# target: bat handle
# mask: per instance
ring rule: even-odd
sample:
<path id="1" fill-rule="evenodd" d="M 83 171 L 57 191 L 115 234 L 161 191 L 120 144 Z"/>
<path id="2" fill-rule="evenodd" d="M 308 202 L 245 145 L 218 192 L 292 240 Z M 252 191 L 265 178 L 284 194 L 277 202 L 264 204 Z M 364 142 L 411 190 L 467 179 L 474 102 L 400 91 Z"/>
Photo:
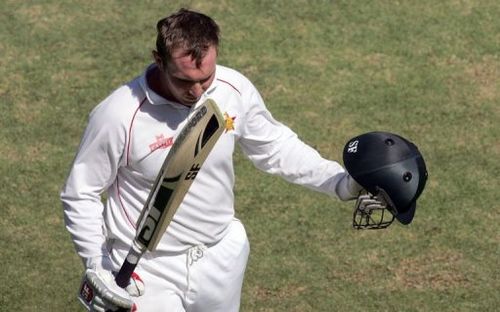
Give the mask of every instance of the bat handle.
<path id="1" fill-rule="evenodd" d="M 145 248 L 140 248 L 143 246 L 139 246 L 135 241 L 130 249 L 128 254 L 115 278 L 115 281 L 119 287 L 125 288 L 129 283 L 131 277 L 138 263 L 138 262 L 145 250 Z"/>

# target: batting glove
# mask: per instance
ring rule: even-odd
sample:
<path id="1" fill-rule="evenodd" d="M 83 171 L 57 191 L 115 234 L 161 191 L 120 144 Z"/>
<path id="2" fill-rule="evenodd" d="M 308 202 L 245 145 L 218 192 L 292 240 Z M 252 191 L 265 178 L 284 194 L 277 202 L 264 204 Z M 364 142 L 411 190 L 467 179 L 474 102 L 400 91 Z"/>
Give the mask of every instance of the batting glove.
<path id="1" fill-rule="evenodd" d="M 85 306 L 88 311 L 104 312 L 111 311 L 135 311 L 135 306 L 132 300 L 132 296 L 136 297 L 143 295 L 145 290 L 144 283 L 135 272 L 131 278 L 129 284 L 124 290 L 116 284 L 114 275 L 111 270 L 111 263 L 107 257 L 97 257 L 89 260 L 86 271 L 83 276 L 79 294 L 79 300 Z"/>
<path id="2" fill-rule="evenodd" d="M 366 193 L 358 196 L 356 205 L 357 209 L 363 212 L 368 213 L 371 211 L 378 209 L 382 209 L 386 208 L 386 204 L 379 199 L 379 198 L 368 193 Z"/>
<path id="3" fill-rule="evenodd" d="M 353 216 L 353 227 L 356 229 L 383 229 L 391 225 L 394 219 L 394 215 L 390 211 L 390 206 L 384 198 L 383 196 L 375 196 L 366 192 L 364 192 L 359 195 L 355 205 Z"/>

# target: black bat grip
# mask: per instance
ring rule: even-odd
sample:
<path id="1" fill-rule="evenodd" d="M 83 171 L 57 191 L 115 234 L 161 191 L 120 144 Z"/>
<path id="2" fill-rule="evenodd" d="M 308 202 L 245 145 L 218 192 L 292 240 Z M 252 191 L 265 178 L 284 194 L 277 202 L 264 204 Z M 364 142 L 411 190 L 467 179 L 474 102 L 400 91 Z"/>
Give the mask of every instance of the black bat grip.
<path id="1" fill-rule="evenodd" d="M 128 261 L 128 259 L 125 259 L 125 260 L 116 276 L 115 277 L 115 281 L 120 288 L 124 288 L 129 285 L 130 278 L 135 269 L 137 265 L 138 261 L 134 263 Z M 130 309 L 120 308 L 117 310 L 106 310 L 106 312 L 130 312 Z"/>
<path id="2" fill-rule="evenodd" d="M 125 260 L 116 276 L 115 275 L 115 280 L 118 286 L 122 288 L 124 288 L 128 286 L 130 279 L 136 267 L 138 262 L 132 263 L 131 261 L 130 263 L 128 259 L 125 259 Z"/>
<path id="3" fill-rule="evenodd" d="M 115 283 L 122 288 L 126 288 L 128 285 L 131 277 L 141 257 L 145 250 L 145 248 L 139 245 L 134 241 L 134 242 L 128 253 L 126 258 L 123 263 L 119 271 L 115 277 Z"/>

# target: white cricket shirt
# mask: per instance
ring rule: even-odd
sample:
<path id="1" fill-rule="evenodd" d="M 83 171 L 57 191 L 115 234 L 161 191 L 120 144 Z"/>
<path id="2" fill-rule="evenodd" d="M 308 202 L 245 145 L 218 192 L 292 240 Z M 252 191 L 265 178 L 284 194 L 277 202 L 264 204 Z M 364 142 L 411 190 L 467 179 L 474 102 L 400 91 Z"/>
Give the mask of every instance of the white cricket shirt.
<path id="1" fill-rule="evenodd" d="M 79 255 L 84 259 L 107 254 L 106 247 L 106 238 L 114 239 L 130 245 L 136 233 L 137 221 L 152 185 L 167 154 L 178 133 L 194 109 L 164 99 L 147 86 L 146 72 L 156 65 L 150 65 L 142 75 L 119 88 L 92 110 L 88 123 L 66 182 L 61 193 L 66 226 L 72 237 Z M 322 158 L 315 150 L 302 142 L 289 128 L 275 120 L 267 109 L 259 93 L 250 81 L 237 71 L 217 65 L 214 81 L 198 102 L 203 103 L 207 97 L 215 100 L 226 119 L 226 129 L 205 162 L 158 246 L 157 251 L 178 252 L 198 244 L 212 245 L 221 239 L 234 216 L 234 185 L 233 154 L 236 142 L 256 167 L 266 172 L 280 176 L 291 182 L 344 199 L 352 198 L 344 179 L 346 173 L 339 163 Z M 101 194 L 107 194 L 104 203 L 101 199 Z"/>

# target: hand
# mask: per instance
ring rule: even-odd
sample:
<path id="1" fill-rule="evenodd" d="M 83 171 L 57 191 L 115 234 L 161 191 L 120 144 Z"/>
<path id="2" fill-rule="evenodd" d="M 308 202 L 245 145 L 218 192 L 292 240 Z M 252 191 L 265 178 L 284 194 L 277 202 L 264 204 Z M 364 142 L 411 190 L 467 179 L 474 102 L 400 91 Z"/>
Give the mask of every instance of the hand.
<path id="1" fill-rule="evenodd" d="M 358 196 L 355 206 L 353 216 L 353 227 L 357 229 L 380 229 L 388 227 L 394 221 L 394 217 L 388 210 L 388 204 L 382 196 L 375 196 L 364 191 Z"/>
<path id="2" fill-rule="evenodd" d="M 368 193 L 362 193 L 357 197 L 356 209 L 363 212 L 368 214 L 377 209 L 384 209 L 386 206 L 384 202 L 380 200 L 377 196 L 374 196 Z"/>
<path id="3" fill-rule="evenodd" d="M 97 257 L 99 258 L 90 259 L 88 267 L 83 276 L 79 294 L 79 299 L 84 306 L 90 311 L 104 312 L 111 311 L 135 311 L 135 306 L 132 300 L 132 296 L 141 296 L 145 292 L 144 283 L 135 272 L 131 277 L 129 285 L 124 290 L 116 284 L 114 275 L 110 269 L 110 260 L 104 257 Z"/>

